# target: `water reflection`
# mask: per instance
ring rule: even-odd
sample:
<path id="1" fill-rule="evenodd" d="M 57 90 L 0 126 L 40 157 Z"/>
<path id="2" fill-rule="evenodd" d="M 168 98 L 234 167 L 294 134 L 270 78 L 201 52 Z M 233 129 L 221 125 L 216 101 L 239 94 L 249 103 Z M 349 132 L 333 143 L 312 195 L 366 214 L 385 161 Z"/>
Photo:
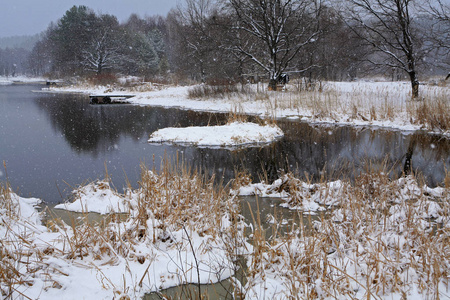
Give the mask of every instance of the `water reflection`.
<path id="1" fill-rule="evenodd" d="M 91 153 L 96 156 L 99 152 L 107 152 L 110 148 L 115 148 L 121 137 L 131 137 L 134 141 L 138 141 L 142 138 L 148 139 L 148 134 L 161 128 L 170 127 L 184 127 L 196 125 L 203 126 L 210 124 L 214 125 L 224 120 L 225 115 L 214 115 L 210 113 L 202 113 L 190 111 L 170 110 L 159 108 L 142 107 L 131 105 L 90 105 L 85 96 L 79 95 L 57 95 L 38 97 L 35 102 L 39 109 L 47 113 L 53 127 L 64 135 L 66 140 L 75 151 Z"/>
<path id="2" fill-rule="evenodd" d="M 151 169 L 153 162 L 157 168 L 163 156 L 174 157 L 178 154 L 185 162 L 202 171 L 215 175 L 225 183 L 234 177 L 236 171 L 247 170 L 256 182 L 263 178 L 270 181 L 289 170 L 304 178 L 306 173 L 314 181 L 323 176 L 329 179 L 352 176 L 365 169 L 369 161 L 374 161 L 374 166 L 381 168 L 384 163 L 398 175 L 410 169 L 422 172 L 430 185 L 441 184 L 445 176 L 445 169 L 450 167 L 450 141 L 441 137 L 422 133 L 406 134 L 400 132 L 369 128 L 355 128 L 335 126 L 316 126 L 294 121 L 282 120 L 277 123 L 285 133 L 284 138 L 269 146 L 237 150 L 212 149 L 182 146 L 147 144 L 148 136 L 157 129 L 173 126 L 200 126 L 222 124 L 226 122 L 226 115 L 131 105 L 90 105 L 88 96 L 61 94 L 38 94 L 29 92 L 34 87 L 26 86 L 1 86 L 0 91 L 0 104 L 4 117 L 0 121 L 0 160 L 6 161 L 11 184 L 15 190 L 18 186 L 22 195 L 40 197 L 51 203 L 59 202 L 65 197 L 72 187 L 91 179 L 104 177 L 105 164 L 118 190 L 125 185 L 126 178 L 136 187 L 140 175 L 139 164 L 144 161 Z M 65 185 L 64 181 L 70 185 L 64 190 Z"/>
<path id="3" fill-rule="evenodd" d="M 289 170 L 301 177 L 307 177 L 316 181 L 322 177 L 335 180 L 342 177 L 351 178 L 356 174 L 365 171 L 370 163 L 374 169 L 386 168 L 393 171 L 395 176 L 400 176 L 404 170 L 406 164 L 411 166 L 414 171 L 423 173 L 429 184 L 434 186 L 441 183 L 445 177 L 445 168 L 450 166 L 450 141 L 437 136 L 419 133 L 409 134 L 364 128 L 311 126 L 304 123 L 281 121 L 277 123 L 285 133 L 285 137 L 275 144 L 262 148 L 255 148 L 234 151 L 230 155 L 227 151 L 191 148 L 185 148 L 185 153 L 189 153 L 190 159 L 203 168 L 223 175 L 225 179 L 233 178 L 235 169 L 249 171 L 255 180 L 262 178 L 270 181 L 278 178 L 280 174 Z"/>

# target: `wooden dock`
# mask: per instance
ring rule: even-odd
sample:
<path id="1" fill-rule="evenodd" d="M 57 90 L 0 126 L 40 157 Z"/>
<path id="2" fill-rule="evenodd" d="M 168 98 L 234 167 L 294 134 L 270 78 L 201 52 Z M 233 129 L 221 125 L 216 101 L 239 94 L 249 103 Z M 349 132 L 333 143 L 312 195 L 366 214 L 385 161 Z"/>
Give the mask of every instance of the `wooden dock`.
<path id="1" fill-rule="evenodd" d="M 118 100 L 131 98 L 136 96 L 134 95 L 129 95 L 131 94 L 126 95 L 114 94 L 97 94 L 95 95 L 89 95 L 90 99 L 90 104 L 110 104 L 116 102 L 121 102 L 116 100 Z"/>

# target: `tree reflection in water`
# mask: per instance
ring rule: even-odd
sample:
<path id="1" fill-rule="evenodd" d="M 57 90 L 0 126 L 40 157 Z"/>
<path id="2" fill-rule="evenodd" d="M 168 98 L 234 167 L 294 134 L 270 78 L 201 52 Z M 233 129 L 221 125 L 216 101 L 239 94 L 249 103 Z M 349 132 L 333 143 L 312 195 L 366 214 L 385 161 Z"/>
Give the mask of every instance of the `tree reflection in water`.
<path id="1" fill-rule="evenodd" d="M 441 137 L 422 133 L 406 134 L 396 131 L 368 128 L 355 128 L 339 126 L 311 125 L 300 122 L 283 120 L 277 122 L 285 133 L 285 137 L 276 143 L 263 147 L 231 150 L 168 145 L 156 146 L 179 151 L 183 159 L 192 166 L 210 174 L 214 173 L 226 183 L 234 177 L 236 171 L 248 170 L 256 182 L 261 179 L 274 180 L 283 172 L 292 171 L 301 177 L 306 175 L 316 181 L 321 178 L 332 179 L 354 176 L 365 169 L 370 161 L 373 168 L 381 168 L 385 166 L 398 176 L 411 170 L 422 172 L 430 185 L 441 184 L 445 176 L 445 167 L 450 167 L 450 141 Z M 103 156 L 120 144 L 123 137 L 130 137 L 140 147 L 139 143 L 144 144 L 150 134 L 160 128 L 215 125 L 226 123 L 227 114 L 216 114 L 155 107 L 143 107 L 132 105 L 89 105 L 85 96 L 59 95 L 56 97 L 40 97 L 36 102 L 39 108 L 47 113 L 54 129 L 61 133 L 74 151 Z M 141 157 L 147 157 L 152 154 L 143 148 Z"/>

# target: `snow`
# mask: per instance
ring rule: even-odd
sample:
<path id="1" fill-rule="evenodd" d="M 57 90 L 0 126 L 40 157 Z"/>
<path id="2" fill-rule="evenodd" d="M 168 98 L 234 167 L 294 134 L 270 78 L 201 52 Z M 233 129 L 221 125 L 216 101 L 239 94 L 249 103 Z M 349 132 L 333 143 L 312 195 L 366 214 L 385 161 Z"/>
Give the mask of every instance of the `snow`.
<path id="1" fill-rule="evenodd" d="M 103 180 L 91 183 L 74 191 L 74 201 L 69 203 L 59 204 L 54 207 L 57 209 L 62 209 L 82 213 L 93 212 L 101 214 L 106 214 L 114 212 L 117 213 L 124 213 L 129 212 L 128 199 L 125 198 L 112 190 L 108 181 Z"/>
<path id="2" fill-rule="evenodd" d="M 418 105 L 411 98 L 411 88 L 407 82 L 382 82 L 361 81 L 357 82 L 322 82 L 322 92 L 315 91 L 309 92 L 304 91 L 296 92 L 294 84 L 288 85 L 288 92 L 279 92 L 267 91 L 263 85 L 247 85 L 246 88 L 252 92 L 237 95 L 231 94 L 224 98 L 192 99 L 188 98 L 188 90 L 194 86 L 165 86 L 148 83 L 128 91 L 136 96 L 128 100 L 133 104 L 147 106 L 157 106 L 190 110 L 217 112 L 233 112 L 237 110 L 241 113 L 274 119 L 283 118 L 296 119 L 313 123 L 333 124 L 357 126 L 369 126 L 387 128 L 405 131 L 413 131 L 426 129 L 410 117 L 409 111 Z M 450 89 L 445 86 L 422 85 L 420 87 L 420 94 L 426 99 L 450 99 Z M 102 93 L 106 90 L 114 90 L 114 86 L 102 87 L 78 86 L 50 88 L 55 92 L 61 91 L 93 93 Z M 450 136 L 450 133 L 427 128 L 433 132 Z"/>
<path id="3" fill-rule="evenodd" d="M 232 148 L 240 146 L 253 146 L 271 143 L 284 135 L 281 129 L 275 125 L 261 125 L 253 123 L 241 122 L 234 122 L 229 124 L 221 126 L 214 126 L 198 127 L 196 126 L 184 128 L 166 128 L 155 131 L 150 136 L 149 142 L 156 143 L 192 144 L 200 147 L 217 148 L 221 147 Z"/>
<path id="4" fill-rule="evenodd" d="M 41 77 L 37 77 L 17 76 L 13 76 L 15 77 L 10 76 L 6 77 L 4 76 L 0 76 L 0 85 L 9 85 L 15 83 L 33 83 L 44 82 L 48 79 Z"/>
<path id="5" fill-rule="evenodd" d="M 290 173 L 276 180 L 271 184 L 261 183 L 250 184 L 240 187 L 238 190 L 232 191 L 233 194 L 243 196 L 256 195 L 260 197 L 282 198 L 285 202 L 282 206 L 290 209 L 301 210 L 307 212 L 315 212 L 325 210 L 325 206 L 333 206 L 338 204 L 342 199 L 343 192 L 348 188 L 349 185 L 339 180 L 330 182 L 312 184 L 301 181 L 295 178 Z M 292 191 L 290 190 L 292 186 L 297 186 Z"/>
<path id="6" fill-rule="evenodd" d="M 170 222 L 168 215 L 166 220 L 158 218 L 153 207 L 145 208 L 145 224 L 142 213 L 144 208 L 141 201 L 146 201 L 143 190 L 128 191 L 121 196 L 109 186 L 108 180 L 101 180 L 77 189 L 74 193 L 77 197 L 73 205 L 69 204 L 59 207 L 77 211 L 90 211 L 107 212 L 118 208 L 122 211 L 124 201 L 128 203 L 128 218 L 122 222 L 108 222 L 102 225 L 74 224 L 68 225 L 61 221 L 53 220 L 46 226 L 41 225 L 41 216 L 34 207 L 41 200 L 33 198 L 23 198 L 11 192 L 0 194 L 0 232 L 2 239 L 2 260 L 0 266 L 1 273 L 11 272 L 10 282 L 1 279 L 0 286 L 2 293 L 11 292 L 11 299 L 27 298 L 41 299 L 139 299 L 146 293 L 186 283 L 212 283 L 224 280 L 234 274 L 234 266 L 227 248 L 230 244 L 230 228 L 240 223 L 231 222 L 228 214 L 224 210 L 217 221 L 215 228 L 208 228 L 208 222 L 199 227 L 200 222 L 191 223 L 188 217 L 186 223 L 182 226 Z M 162 203 L 173 195 L 160 190 L 158 194 Z M 149 172 L 148 176 L 152 179 L 155 185 L 164 178 Z M 193 214 L 194 218 L 202 218 L 201 214 Z M 110 206 L 102 210 L 101 205 Z M 232 205 L 232 202 L 218 205 Z M 232 232 L 241 235 L 240 230 Z"/>

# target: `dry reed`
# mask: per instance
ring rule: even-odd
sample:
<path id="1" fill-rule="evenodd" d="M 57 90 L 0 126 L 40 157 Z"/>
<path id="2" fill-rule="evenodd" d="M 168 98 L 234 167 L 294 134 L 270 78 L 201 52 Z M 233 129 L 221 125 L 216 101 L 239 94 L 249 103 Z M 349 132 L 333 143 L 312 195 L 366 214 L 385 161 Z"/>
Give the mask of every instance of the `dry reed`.
<path id="1" fill-rule="evenodd" d="M 272 241 L 262 241 L 257 239 L 249 268 L 249 282 L 245 288 L 250 299 L 262 294 L 258 292 L 269 282 L 274 281 L 284 286 L 272 294 L 266 294 L 277 299 L 301 299 L 334 298 L 366 299 L 389 297 L 394 294 L 407 299 L 414 290 L 424 299 L 438 299 L 442 297 L 441 291 L 448 295 L 450 267 L 450 225 L 449 212 L 450 194 L 448 189 L 420 187 L 414 177 L 410 176 L 394 180 L 389 179 L 387 172 L 369 170 L 358 177 L 353 184 L 349 182 L 341 186 L 337 194 L 331 198 L 339 199 L 328 214 L 332 217 L 313 222 L 315 230 L 305 235 L 302 227 Z M 285 190 L 289 195 L 287 201 L 293 207 L 298 206 L 298 201 L 305 200 L 305 195 L 312 195 L 311 185 L 302 182 L 288 174 L 274 185 L 276 191 Z M 321 183 L 314 185 L 314 189 L 326 189 L 316 201 L 327 202 L 322 199 L 336 192 L 333 185 Z"/>

